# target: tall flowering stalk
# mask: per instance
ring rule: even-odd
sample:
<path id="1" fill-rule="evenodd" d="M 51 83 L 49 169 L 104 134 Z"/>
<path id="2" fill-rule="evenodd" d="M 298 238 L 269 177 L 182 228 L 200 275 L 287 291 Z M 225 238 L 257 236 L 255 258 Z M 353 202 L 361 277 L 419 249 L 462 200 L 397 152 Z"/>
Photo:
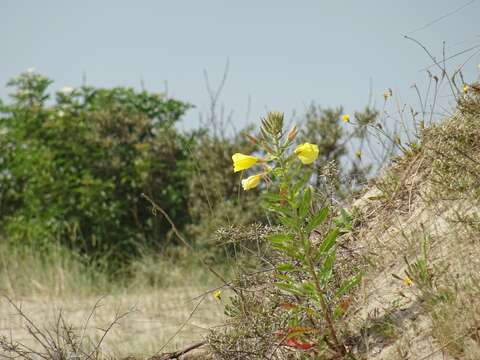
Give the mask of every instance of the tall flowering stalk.
<path id="1" fill-rule="evenodd" d="M 329 205 L 315 212 L 315 193 L 309 182 L 312 176 L 312 166 L 319 154 L 318 146 L 310 143 L 301 144 L 292 149 L 297 132 L 295 127 L 285 135 L 283 128 L 283 113 L 270 113 L 262 120 L 261 135 L 256 141 L 265 154 L 263 158 L 252 159 L 250 155 L 235 154 L 232 158 L 236 169 L 248 164 L 243 169 L 261 165 L 262 171 L 243 180 L 243 188 L 247 190 L 260 185 L 262 179 L 266 185 L 262 200 L 265 207 L 276 215 L 277 219 L 283 226 L 283 231 L 267 238 L 273 248 L 280 253 L 282 260 L 276 267 L 275 278 L 275 286 L 284 292 L 301 300 L 293 308 L 298 320 L 291 323 L 295 328 L 305 330 L 289 331 L 285 345 L 305 350 L 310 349 L 314 344 L 300 342 L 299 337 L 311 338 L 311 334 L 322 334 L 321 340 L 317 340 L 315 346 L 320 347 L 324 345 L 339 355 L 345 355 L 347 351 L 338 334 L 335 323 L 346 311 L 346 302 L 342 300 L 347 292 L 358 283 L 360 275 L 346 280 L 332 291 L 333 270 L 336 257 L 336 242 L 340 229 L 330 226 L 325 223 L 329 216 Z M 321 241 L 312 241 L 312 231 L 320 227 L 324 230 L 325 235 Z M 315 329 L 298 326 L 305 317 L 314 318 Z"/>

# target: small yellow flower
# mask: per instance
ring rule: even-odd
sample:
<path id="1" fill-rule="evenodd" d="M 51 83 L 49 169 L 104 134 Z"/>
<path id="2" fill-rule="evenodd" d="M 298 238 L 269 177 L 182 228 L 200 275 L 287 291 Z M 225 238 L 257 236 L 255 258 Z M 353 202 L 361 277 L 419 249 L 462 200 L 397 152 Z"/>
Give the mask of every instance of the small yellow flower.
<path id="1" fill-rule="evenodd" d="M 466 93 L 468 92 L 470 88 L 469 87 L 466 83 L 463 87 L 463 92 Z"/>
<path id="2" fill-rule="evenodd" d="M 299 158 L 303 164 L 307 165 L 313 163 L 317 158 L 319 154 L 319 150 L 317 145 L 308 143 L 303 143 L 305 144 L 298 145 L 295 150 L 295 153 Z"/>
<path id="3" fill-rule="evenodd" d="M 413 286 L 414 283 L 413 282 L 407 275 L 403 280 L 404 285 L 407 286 Z"/>
<path id="4" fill-rule="evenodd" d="M 263 175 L 264 174 L 256 174 L 258 175 L 253 175 L 247 178 L 242 180 L 242 186 L 245 191 L 247 191 L 256 187 L 257 187 Z"/>
<path id="5" fill-rule="evenodd" d="M 239 153 L 235 153 L 232 157 L 234 168 L 234 172 L 238 172 L 249 168 L 255 164 L 258 160 L 256 157 Z"/>
<path id="6" fill-rule="evenodd" d="M 362 155 L 362 152 L 359 150 L 355 152 L 355 154 L 357 158 L 361 159 Z"/>
<path id="7" fill-rule="evenodd" d="M 341 115 L 343 116 L 341 117 L 343 121 L 347 123 L 350 122 L 350 116 L 347 114 L 343 114 L 345 115 Z"/>
<path id="8" fill-rule="evenodd" d="M 386 90 L 385 90 L 383 95 L 385 99 L 386 100 L 393 95 L 393 92 L 391 88 L 390 88 Z"/>
<path id="9" fill-rule="evenodd" d="M 213 293 L 213 296 L 216 300 L 220 301 L 222 297 L 222 292 L 221 290 L 217 290 Z"/>

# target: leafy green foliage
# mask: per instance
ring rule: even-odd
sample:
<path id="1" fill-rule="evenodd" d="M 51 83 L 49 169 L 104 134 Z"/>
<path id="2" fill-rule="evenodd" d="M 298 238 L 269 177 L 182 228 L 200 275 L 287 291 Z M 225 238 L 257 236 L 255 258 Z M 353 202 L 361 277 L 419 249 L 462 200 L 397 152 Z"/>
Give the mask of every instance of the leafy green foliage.
<path id="1" fill-rule="evenodd" d="M 282 293 L 294 299 L 293 311 L 289 312 L 289 329 L 281 329 L 290 339 L 289 346 L 305 350 L 314 348 L 318 350 L 327 348 L 339 357 L 347 354 L 347 349 L 340 338 L 335 322 L 343 317 L 347 308 L 342 300 L 360 281 L 360 273 L 339 281 L 334 278 L 334 269 L 337 256 L 337 241 L 340 234 L 348 231 L 351 226 L 351 219 L 346 211 L 342 211 L 336 222 L 339 227 L 333 226 L 331 211 L 330 204 L 315 211 L 318 204 L 315 189 L 311 184 L 313 170 L 319 153 L 316 145 L 308 143 L 300 145 L 292 152 L 290 148 L 294 143 L 296 132 L 295 127 L 285 138 L 283 130 L 283 114 L 270 112 L 262 122 L 260 134 L 259 146 L 264 155 L 257 161 L 262 170 L 259 174 L 269 186 L 261 202 L 265 208 L 275 214 L 278 220 L 284 226 L 278 231 L 266 237 L 270 246 L 278 253 L 273 276 L 273 285 Z M 313 230 L 323 234 L 317 243 L 314 238 Z M 322 337 L 314 335 L 322 332 Z M 299 340 L 300 334 L 304 340 Z"/>
<path id="2" fill-rule="evenodd" d="M 153 218 L 147 205 L 140 199 L 141 192 L 150 193 L 162 207 L 166 208 L 178 227 L 184 225 L 188 219 L 187 200 L 188 188 L 187 179 L 190 174 L 187 149 L 193 144 L 193 137 L 180 134 L 173 126 L 190 105 L 160 95 L 134 91 L 127 88 L 97 89 L 86 86 L 77 89 L 65 88 L 52 98 L 46 91 L 51 81 L 44 76 L 31 72 L 20 74 L 8 84 L 16 89 L 11 95 L 13 102 L 2 106 L 0 148 L 0 220 L 9 238 L 16 243 L 30 243 L 40 247 L 57 242 L 94 258 L 107 257 L 111 267 L 135 254 L 139 244 L 160 246 L 164 242 L 168 231 L 167 224 Z"/>

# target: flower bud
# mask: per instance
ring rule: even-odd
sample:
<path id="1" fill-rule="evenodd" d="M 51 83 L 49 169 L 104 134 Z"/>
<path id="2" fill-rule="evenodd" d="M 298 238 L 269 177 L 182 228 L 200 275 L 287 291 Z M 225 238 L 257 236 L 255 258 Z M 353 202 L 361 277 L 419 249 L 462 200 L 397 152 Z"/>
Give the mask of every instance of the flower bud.
<path id="1" fill-rule="evenodd" d="M 290 131 L 287 136 L 288 140 L 291 142 L 295 139 L 298 133 L 298 129 L 295 125 Z"/>
<path id="2" fill-rule="evenodd" d="M 247 191 L 256 187 L 257 187 L 261 180 L 263 176 L 263 174 L 256 174 L 258 175 L 253 175 L 241 181 L 243 189 L 246 191 Z"/>
<path id="3" fill-rule="evenodd" d="M 235 153 L 232 157 L 233 164 L 234 168 L 234 172 L 237 172 L 248 169 L 258 162 L 258 158 L 255 157 L 250 155 L 246 155 L 241 153 Z"/>
<path id="4" fill-rule="evenodd" d="M 254 145 L 257 145 L 258 141 L 257 138 L 249 134 L 247 134 L 245 135 L 248 140 Z"/>

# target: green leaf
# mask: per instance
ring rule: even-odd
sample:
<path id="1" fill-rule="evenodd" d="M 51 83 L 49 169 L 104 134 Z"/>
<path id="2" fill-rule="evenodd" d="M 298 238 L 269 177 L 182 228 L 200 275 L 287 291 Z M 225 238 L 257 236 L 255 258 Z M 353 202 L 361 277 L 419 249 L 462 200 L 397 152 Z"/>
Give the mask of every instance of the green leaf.
<path id="1" fill-rule="evenodd" d="M 308 282 L 302 284 L 302 288 L 306 294 L 307 294 L 310 296 L 315 296 L 316 294 L 316 289 L 314 285 L 312 283 Z"/>
<path id="2" fill-rule="evenodd" d="M 296 247 L 291 244 L 272 244 L 272 248 L 276 250 L 280 251 L 285 255 L 293 259 L 300 260 L 303 256 L 303 255 L 299 253 Z"/>
<path id="3" fill-rule="evenodd" d="M 304 219 L 307 214 L 310 207 L 312 196 L 312 191 L 310 186 L 308 186 L 305 190 L 303 194 L 302 200 L 299 209 L 299 218 Z"/>
<path id="4" fill-rule="evenodd" d="M 327 234 L 327 235 L 322 242 L 318 250 L 318 255 L 322 255 L 328 252 L 335 244 L 336 240 L 338 236 L 338 229 L 335 228 Z"/>
<path id="5" fill-rule="evenodd" d="M 273 212 L 286 216 L 290 216 L 291 214 L 290 210 L 285 206 L 281 205 L 280 202 L 272 201 L 264 199 L 261 202 L 262 207 Z"/>
<path id="6" fill-rule="evenodd" d="M 302 187 L 306 185 L 311 177 L 311 171 L 306 171 L 304 175 L 300 177 L 300 179 L 293 185 L 291 193 L 295 195 L 299 192 Z"/>
<path id="7" fill-rule="evenodd" d="M 326 258 L 323 263 L 321 268 L 318 273 L 319 277 L 321 278 L 323 286 L 324 285 L 326 285 L 330 279 L 332 275 L 333 266 L 336 258 L 336 251 L 332 251 Z"/>
<path id="8" fill-rule="evenodd" d="M 352 229 L 352 219 L 353 221 L 352 215 L 342 208 L 340 211 L 341 212 L 340 216 L 336 217 L 333 221 L 338 228 L 341 233 L 347 233 L 351 231 Z"/>
<path id="9" fill-rule="evenodd" d="M 359 283 L 361 279 L 361 274 L 356 274 L 355 276 L 350 279 L 345 281 L 337 291 L 335 294 L 335 297 L 338 298 L 342 296 Z"/>
<path id="10" fill-rule="evenodd" d="M 280 222 L 285 226 L 289 228 L 297 230 L 299 227 L 297 220 L 287 216 L 280 216 L 279 219 Z"/>
<path id="11" fill-rule="evenodd" d="M 278 274 L 275 276 L 279 279 L 285 281 L 283 282 L 291 283 L 293 280 L 290 275 L 286 274 Z"/>
<path id="12" fill-rule="evenodd" d="M 267 237 L 267 240 L 273 244 L 282 244 L 287 241 L 291 241 L 293 240 L 293 236 L 289 234 L 275 234 Z"/>
<path id="13" fill-rule="evenodd" d="M 262 200 L 264 200 L 272 202 L 277 202 L 281 201 L 282 198 L 279 193 L 267 192 L 269 193 L 264 193 L 262 196 Z"/>
<path id="14" fill-rule="evenodd" d="M 301 291 L 291 284 L 287 283 L 279 282 L 274 283 L 274 285 L 280 289 L 295 295 L 303 296 L 304 295 L 302 291 Z"/>
<path id="15" fill-rule="evenodd" d="M 329 212 L 329 207 L 325 207 L 321 209 L 312 217 L 306 228 L 307 233 L 309 233 L 312 231 L 322 223 L 324 222 L 327 217 Z"/>
<path id="16" fill-rule="evenodd" d="M 277 271 L 286 272 L 294 271 L 298 269 L 293 265 L 288 263 L 284 263 L 286 264 L 282 264 L 276 267 Z"/>

